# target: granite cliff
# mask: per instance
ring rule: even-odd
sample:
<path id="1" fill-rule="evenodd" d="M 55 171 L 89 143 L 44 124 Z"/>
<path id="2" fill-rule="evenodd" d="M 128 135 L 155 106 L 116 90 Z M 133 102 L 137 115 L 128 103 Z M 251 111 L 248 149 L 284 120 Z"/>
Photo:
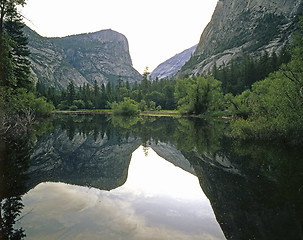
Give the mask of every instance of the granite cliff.
<path id="1" fill-rule="evenodd" d="M 141 80 L 141 75 L 133 68 L 129 50 L 128 42 L 125 36 L 112 30 L 103 30 L 98 32 L 76 35 L 60 38 L 47 38 L 39 36 L 37 33 L 26 27 L 25 33 L 29 40 L 29 48 L 31 52 L 30 59 L 35 80 L 39 80 L 48 86 L 53 86 L 58 89 L 66 88 L 70 81 L 73 81 L 76 86 L 80 86 L 85 83 L 94 84 L 95 80 L 100 85 L 103 83 L 114 82 L 121 76 L 123 80 L 131 83 Z"/>
<path id="2" fill-rule="evenodd" d="M 178 75 L 196 75 L 208 72 L 216 62 L 217 66 L 224 64 L 228 64 L 232 59 L 236 59 L 246 54 L 257 57 L 266 50 L 270 53 L 273 51 L 279 51 L 285 44 L 289 44 L 291 38 L 291 34 L 297 27 L 298 23 L 297 15 L 301 13 L 303 9 L 303 0 L 250 0 L 219 0 L 210 22 L 204 30 L 201 36 L 200 41 L 195 52 L 191 58 L 182 68 Z"/>
<path id="3" fill-rule="evenodd" d="M 187 49 L 180 53 L 167 60 L 159 65 L 152 72 L 150 76 L 153 79 L 159 78 L 157 79 L 169 78 L 173 77 L 181 68 L 191 57 L 195 50 L 197 46 L 198 45 L 196 45 L 192 47 L 188 49 Z"/>

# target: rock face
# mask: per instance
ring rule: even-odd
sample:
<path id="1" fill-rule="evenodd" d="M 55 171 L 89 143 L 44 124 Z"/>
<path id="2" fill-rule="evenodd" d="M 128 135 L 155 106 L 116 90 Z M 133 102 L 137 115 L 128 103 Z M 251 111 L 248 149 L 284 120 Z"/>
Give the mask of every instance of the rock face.
<path id="1" fill-rule="evenodd" d="M 198 45 L 196 45 L 192 47 L 188 49 L 187 49 L 162 63 L 153 71 L 152 71 L 151 75 L 150 75 L 153 80 L 157 78 L 158 76 L 158 79 L 169 78 L 175 75 L 181 68 L 191 57 L 195 50 L 197 46 Z"/>
<path id="2" fill-rule="evenodd" d="M 184 74 L 195 75 L 208 72 L 216 61 L 217 66 L 229 63 L 231 59 L 236 59 L 244 54 L 248 54 L 254 56 L 258 56 L 265 50 L 269 52 L 278 51 L 284 45 L 289 43 L 291 33 L 296 29 L 297 21 L 296 16 L 303 11 L 303 0 L 267 0 L 263 1 L 259 0 L 219 0 L 214 13 L 210 22 L 203 32 L 196 50 L 193 56 L 182 69 L 180 73 Z"/>
<path id="3" fill-rule="evenodd" d="M 32 71 L 34 78 L 35 82 L 40 81 L 49 87 L 52 86 L 58 89 L 66 88 L 70 81 L 73 81 L 75 85 L 79 86 L 88 83 L 84 76 L 71 65 L 65 58 L 63 49 L 59 47 L 49 39 L 42 37 L 35 32 L 30 29 L 25 27 L 24 31 L 26 36 L 28 37 L 29 43 L 28 45 L 31 52 L 30 58 Z"/>
<path id="4" fill-rule="evenodd" d="M 85 34 L 76 35 L 60 38 L 44 38 L 28 28 L 26 28 L 26 34 L 29 39 L 29 48 L 31 52 L 30 58 L 32 65 L 32 70 L 36 79 L 41 81 L 48 86 L 53 86 L 59 89 L 65 88 L 72 80 L 76 86 L 80 86 L 85 83 L 94 84 L 95 80 L 100 85 L 103 83 L 114 82 L 120 77 L 125 81 L 133 82 L 141 80 L 141 75 L 133 68 L 129 50 L 128 42 L 125 36 L 112 30 L 103 30 L 98 32 Z"/>

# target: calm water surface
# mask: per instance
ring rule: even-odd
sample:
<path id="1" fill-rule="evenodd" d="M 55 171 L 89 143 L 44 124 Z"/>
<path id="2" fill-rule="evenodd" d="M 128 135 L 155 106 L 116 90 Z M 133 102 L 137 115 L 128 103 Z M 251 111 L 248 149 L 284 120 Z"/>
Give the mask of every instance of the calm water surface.
<path id="1" fill-rule="evenodd" d="M 206 121 L 198 119 L 146 118 L 120 118 L 109 116 L 80 116 L 58 115 L 52 120 L 40 123 L 35 132 L 21 137 L 4 136 L 2 140 L 0 173 L 1 179 L 1 219 L 0 239 L 169 239 L 303 239 L 302 224 L 303 207 L 302 184 L 303 180 L 302 153 L 300 148 L 253 143 L 246 144 L 233 141 L 226 136 L 228 123 L 220 121 Z"/>
<path id="2" fill-rule="evenodd" d="M 163 159 L 149 148 L 146 157 L 142 145 L 133 153 L 126 183 L 120 187 L 109 191 L 104 191 L 94 188 L 90 188 L 62 183 L 42 183 L 31 190 L 23 197 L 24 208 L 23 213 L 25 217 L 17 224 L 25 229 L 29 239 L 99 239 L 102 235 L 101 239 L 225 239 L 208 200 L 201 190 L 197 177 L 178 168 Z"/>

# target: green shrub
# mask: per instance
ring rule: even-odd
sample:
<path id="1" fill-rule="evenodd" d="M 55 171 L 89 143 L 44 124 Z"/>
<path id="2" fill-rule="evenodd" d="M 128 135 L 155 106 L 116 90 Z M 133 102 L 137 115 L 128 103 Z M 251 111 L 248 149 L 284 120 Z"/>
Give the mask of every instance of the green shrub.
<path id="1" fill-rule="evenodd" d="M 74 105 L 70 106 L 69 109 L 70 111 L 74 111 L 78 110 L 78 107 Z"/>
<path id="2" fill-rule="evenodd" d="M 141 100 L 139 104 L 139 110 L 142 111 L 146 111 L 147 109 L 147 105 L 145 101 L 146 100 Z"/>
<path id="3" fill-rule="evenodd" d="M 121 102 L 117 103 L 118 102 L 113 102 L 111 105 L 112 110 L 114 114 L 121 115 L 138 115 L 140 112 L 139 108 L 139 104 L 135 101 L 127 97 L 128 98 L 123 98 L 125 99 Z"/>
<path id="4" fill-rule="evenodd" d="M 150 101 L 149 106 L 150 111 L 155 111 L 156 109 L 156 103 L 154 101 Z"/>
<path id="5" fill-rule="evenodd" d="M 59 110 L 67 110 L 69 108 L 68 105 L 66 105 L 62 103 L 58 105 L 57 108 Z"/>
<path id="6" fill-rule="evenodd" d="M 21 89 L 13 90 L 9 88 L 1 88 L 0 93 L 1 102 L 4 103 L 3 108 L 6 113 L 12 115 L 23 115 L 32 114 L 37 117 L 46 116 L 50 114 L 54 110 L 54 106 L 50 103 L 48 103 L 44 97 L 37 98 L 33 92 L 29 92 L 25 89 Z"/>
<path id="7" fill-rule="evenodd" d="M 85 108 L 85 104 L 83 100 L 74 100 L 73 102 L 73 106 L 74 104 L 77 108 L 78 109 L 84 109 Z"/>

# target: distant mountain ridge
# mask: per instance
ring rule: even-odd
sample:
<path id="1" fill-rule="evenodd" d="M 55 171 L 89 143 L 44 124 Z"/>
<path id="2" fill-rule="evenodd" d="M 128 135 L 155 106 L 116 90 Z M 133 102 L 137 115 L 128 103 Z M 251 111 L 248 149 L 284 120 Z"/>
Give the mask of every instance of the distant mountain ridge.
<path id="1" fill-rule="evenodd" d="M 29 40 L 29 48 L 31 52 L 30 59 L 32 66 L 32 70 L 34 74 L 35 81 L 39 80 L 47 86 L 52 86 L 58 89 L 66 88 L 70 81 L 73 81 L 76 86 L 80 86 L 87 83 L 92 85 L 95 81 L 100 85 L 103 83 L 114 82 L 120 77 L 125 81 L 132 83 L 141 80 L 141 75 L 133 68 L 127 38 L 123 35 L 110 29 L 92 33 L 75 35 L 59 38 L 48 38 L 42 37 L 32 30 L 26 27 L 25 33 Z"/>
<path id="2" fill-rule="evenodd" d="M 198 45 L 196 45 L 192 47 L 188 49 L 187 49 L 162 63 L 154 70 L 152 72 L 150 76 L 153 79 L 159 78 L 157 79 L 169 78 L 175 75 L 181 68 L 191 57 L 191 56 L 194 52 L 197 46 Z"/>
<path id="3" fill-rule="evenodd" d="M 211 20 L 203 32 L 196 50 L 191 58 L 182 68 L 178 75 L 199 75 L 203 73 L 207 73 L 213 66 L 215 62 L 217 66 L 225 65 L 234 60 L 246 54 L 255 57 L 260 56 L 265 50 L 270 53 L 274 51 L 278 52 L 284 45 L 289 44 L 291 33 L 298 27 L 298 23 L 297 15 L 303 12 L 303 0 L 252 0 L 248 1 L 238 0 L 219 0 Z"/>

